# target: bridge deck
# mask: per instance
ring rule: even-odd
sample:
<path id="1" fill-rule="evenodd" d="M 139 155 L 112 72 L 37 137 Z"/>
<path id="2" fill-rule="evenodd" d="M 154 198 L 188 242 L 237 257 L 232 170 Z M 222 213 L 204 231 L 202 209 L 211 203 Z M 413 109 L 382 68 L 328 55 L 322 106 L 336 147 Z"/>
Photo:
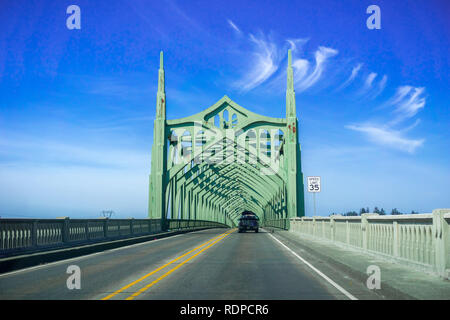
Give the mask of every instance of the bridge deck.
<path id="1" fill-rule="evenodd" d="M 450 293 L 450 284 L 431 275 L 417 274 L 413 270 L 332 246 L 299 238 L 291 232 L 262 230 L 258 233 L 237 233 L 235 229 L 209 229 L 119 248 L 0 275 L 0 300 L 9 299 L 131 299 L 233 300 L 238 299 L 252 300 L 347 299 L 354 297 L 358 299 L 447 299 Z M 369 290 L 366 286 L 365 267 L 375 263 L 382 269 L 382 290 Z M 66 272 L 69 265 L 78 265 L 81 270 L 81 290 L 68 290 L 66 283 L 69 276 Z M 421 288 L 417 293 L 412 283 Z M 311 266 L 321 272 L 314 271 Z"/>
<path id="2" fill-rule="evenodd" d="M 135 299 L 326 299 L 347 298 L 324 281 L 287 251 L 282 249 L 278 243 L 266 232 L 262 230 L 258 233 L 238 233 L 231 229 L 211 229 L 112 250 L 0 275 L 0 299 L 102 299 L 109 296 L 110 299 L 125 299 L 137 292 L 142 291 Z M 81 270 L 81 290 L 67 290 L 66 281 L 69 276 L 66 272 L 68 265 L 78 265 Z M 214 240 L 152 274 L 152 272 L 205 243 L 212 239 Z M 218 237 L 227 231 L 231 233 L 223 238 Z M 144 291 L 141 289 L 155 282 Z M 131 283 L 135 283 L 128 288 L 122 289 Z"/>

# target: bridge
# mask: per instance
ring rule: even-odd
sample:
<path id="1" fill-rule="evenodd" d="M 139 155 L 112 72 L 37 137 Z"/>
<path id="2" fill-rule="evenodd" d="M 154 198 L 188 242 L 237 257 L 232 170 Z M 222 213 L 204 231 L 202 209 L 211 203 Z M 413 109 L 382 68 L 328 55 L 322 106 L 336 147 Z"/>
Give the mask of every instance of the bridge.
<path id="1" fill-rule="evenodd" d="M 356 217 L 339 216 L 321 217 L 305 216 L 303 179 L 290 50 L 288 56 L 286 102 L 286 118 L 271 118 L 248 111 L 226 96 L 200 113 L 179 119 L 166 119 L 166 98 L 163 53 L 160 59 L 147 219 L 0 219 L 0 299 L 85 299 L 108 300 L 171 299 L 193 300 L 226 299 L 268 299 L 283 300 L 318 299 L 448 299 L 450 295 L 450 209 L 437 209 L 430 213 L 395 216 L 368 214 Z M 260 217 L 261 233 L 236 233 L 239 215 L 248 209 Z"/>
<path id="2" fill-rule="evenodd" d="M 251 210 L 259 216 L 263 222 L 304 216 L 303 176 L 301 170 L 301 160 L 300 145 L 298 141 L 298 120 L 296 116 L 296 109 L 291 52 L 289 51 L 288 58 L 286 104 L 286 119 L 268 117 L 251 112 L 225 96 L 213 105 L 200 113 L 184 118 L 173 120 L 166 120 L 166 106 L 165 77 L 163 65 L 163 55 L 161 51 L 152 154 L 149 201 L 149 218 L 168 219 L 209 220 L 235 226 L 241 213 L 246 210 Z"/>

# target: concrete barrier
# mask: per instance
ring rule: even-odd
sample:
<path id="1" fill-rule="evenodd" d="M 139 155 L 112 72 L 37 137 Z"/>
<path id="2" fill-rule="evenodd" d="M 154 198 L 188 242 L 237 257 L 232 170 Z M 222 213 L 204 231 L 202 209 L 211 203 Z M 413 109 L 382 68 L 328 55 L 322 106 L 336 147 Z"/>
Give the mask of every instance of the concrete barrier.
<path id="1" fill-rule="evenodd" d="M 0 274 L 38 265 L 77 257 L 108 250 L 144 242 L 163 238 L 185 233 L 207 229 L 209 227 L 199 227 L 197 228 L 171 231 L 163 232 L 141 236 L 129 237 L 120 239 L 93 243 L 66 247 L 50 250 L 38 251 L 30 253 L 26 253 L 21 255 L 15 255 L 4 257 L 0 257 Z"/>
<path id="2" fill-rule="evenodd" d="M 306 217 L 290 219 L 290 227 L 289 231 L 314 238 L 321 239 L 339 245 L 390 259 L 400 263 L 412 266 L 422 270 L 435 273 L 444 278 L 450 279 L 450 209 L 435 209 L 432 213 L 401 215 L 362 214 L 361 216 L 347 216 L 335 215 L 328 217 Z"/>
<path id="3" fill-rule="evenodd" d="M 58 219 L 0 219 L 0 258 L 9 256 L 76 246 L 120 239 L 131 238 L 160 233 L 167 231 L 191 230 L 201 228 L 222 227 L 226 227 L 224 224 L 212 221 L 190 220 L 175 219 L 177 220 L 143 219 L 77 219 L 62 218 Z"/>

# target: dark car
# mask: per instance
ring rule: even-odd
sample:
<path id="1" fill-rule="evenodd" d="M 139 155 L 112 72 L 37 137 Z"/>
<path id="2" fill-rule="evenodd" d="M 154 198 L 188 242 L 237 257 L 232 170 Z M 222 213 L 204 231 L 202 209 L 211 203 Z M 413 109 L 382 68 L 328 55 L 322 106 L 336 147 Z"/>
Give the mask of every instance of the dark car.
<path id="1" fill-rule="evenodd" d="M 260 231 L 259 230 L 259 217 L 253 214 L 241 214 L 243 215 L 239 218 L 239 222 L 238 229 L 239 227 L 239 232 L 243 232 L 249 230 L 253 230 L 256 232 Z"/>

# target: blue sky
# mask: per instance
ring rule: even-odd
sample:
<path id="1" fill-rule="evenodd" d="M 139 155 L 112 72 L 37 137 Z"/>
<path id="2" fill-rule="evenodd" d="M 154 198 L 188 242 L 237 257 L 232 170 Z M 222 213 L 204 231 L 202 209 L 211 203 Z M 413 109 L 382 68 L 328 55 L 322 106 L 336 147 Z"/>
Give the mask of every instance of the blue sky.
<path id="1" fill-rule="evenodd" d="M 292 49 L 303 171 L 305 176 L 318 175 L 322 177 L 322 191 L 316 199 L 319 215 L 376 206 L 389 210 L 429 212 L 434 208 L 450 207 L 450 128 L 449 89 L 450 5 L 448 1 L 323 1 L 136 1 L 52 1 L 4 0 L 0 6 L 0 216 L 33 217 L 98 217 L 103 209 L 113 209 L 118 217 L 146 217 L 153 127 L 160 49 L 165 51 L 167 114 L 168 119 L 187 116 L 205 109 L 225 95 L 251 111 L 274 117 L 285 117 L 285 97 L 287 50 Z M 81 10 L 81 31 L 66 28 L 67 6 L 77 4 Z M 366 8 L 373 3 L 381 8 L 381 30 L 368 30 Z M 312 215 L 312 196 L 306 193 L 306 215 Z"/>

